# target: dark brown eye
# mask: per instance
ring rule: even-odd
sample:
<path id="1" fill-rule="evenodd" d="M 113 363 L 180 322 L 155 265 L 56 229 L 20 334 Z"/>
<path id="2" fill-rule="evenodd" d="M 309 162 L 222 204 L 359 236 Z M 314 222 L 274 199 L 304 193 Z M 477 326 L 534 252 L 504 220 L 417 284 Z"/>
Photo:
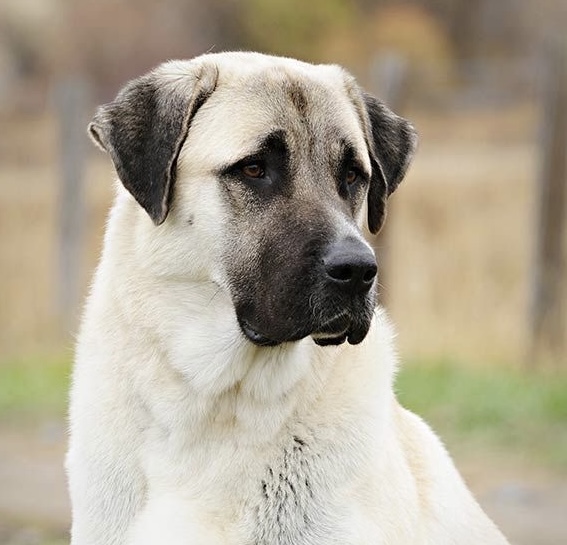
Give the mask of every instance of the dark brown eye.
<path id="1" fill-rule="evenodd" d="M 265 177 L 265 171 L 263 166 L 259 163 L 251 163 L 242 167 L 242 173 L 247 177 L 255 179 L 261 178 Z"/>
<path id="2" fill-rule="evenodd" d="M 351 169 L 346 172 L 345 181 L 348 187 L 352 185 L 358 181 L 359 175 L 358 171 L 354 169 Z"/>

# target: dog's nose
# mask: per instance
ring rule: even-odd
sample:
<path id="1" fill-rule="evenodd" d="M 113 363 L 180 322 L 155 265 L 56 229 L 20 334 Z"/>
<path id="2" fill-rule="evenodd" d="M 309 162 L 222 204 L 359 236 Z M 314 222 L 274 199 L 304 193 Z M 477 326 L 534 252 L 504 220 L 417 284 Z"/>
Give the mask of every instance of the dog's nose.
<path id="1" fill-rule="evenodd" d="M 347 238 L 330 245 L 323 259 L 324 268 L 329 281 L 336 287 L 347 293 L 356 294 L 367 292 L 371 287 L 377 272 L 377 266 L 374 254 L 370 248 L 363 242 L 354 238 Z"/>

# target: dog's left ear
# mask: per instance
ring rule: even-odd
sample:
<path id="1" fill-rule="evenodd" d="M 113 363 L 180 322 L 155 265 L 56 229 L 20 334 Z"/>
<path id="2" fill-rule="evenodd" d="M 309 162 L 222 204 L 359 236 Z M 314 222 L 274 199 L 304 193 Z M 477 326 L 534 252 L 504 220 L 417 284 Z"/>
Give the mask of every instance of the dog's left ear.
<path id="1" fill-rule="evenodd" d="M 368 194 L 368 226 L 371 233 L 375 234 L 379 232 L 385 220 L 387 198 L 392 194 L 404 177 L 414 152 L 417 145 L 417 135 L 414 128 L 409 122 L 395 114 L 376 98 L 369 94 L 363 92 L 363 98 L 370 124 L 370 140 L 369 144 L 373 171 Z"/>
<path id="2" fill-rule="evenodd" d="M 163 223 L 168 213 L 175 182 L 178 157 L 187 135 L 192 117 L 213 91 L 218 77 L 217 67 L 210 65 L 190 66 L 181 74 L 173 61 L 141 77 L 132 81 L 123 88 L 113 102 L 99 107 L 89 127 L 90 136 L 99 147 L 109 153 L 121 182 L 148 214 L 156 225 Z"/>

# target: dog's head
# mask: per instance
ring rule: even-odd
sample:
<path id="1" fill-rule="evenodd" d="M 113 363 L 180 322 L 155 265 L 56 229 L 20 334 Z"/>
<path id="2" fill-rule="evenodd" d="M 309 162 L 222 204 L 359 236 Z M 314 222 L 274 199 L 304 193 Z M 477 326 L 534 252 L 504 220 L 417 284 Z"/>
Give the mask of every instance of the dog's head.
<path id="1" fill-rule="evenodd" d="M 318 344 L 360 343 L 368 332 L 375 304 L 376 263 L 374 253 L 361 234 L 365 220 L 370 231 L 377 234 L 385 219 L 387 199 L 403 178 L 417 141 L 412 127 L 375 98 L 363 92 L 350 75 L 337 66 L 307 64 L 298 61 L 249 53 L 226 53 L 167 63 L 127 85 L 113 102 L 99 108 L 89 129 L 95 142 L 110 154 L 121 182 L 154 224 L 150 228 L 155 243 L 146 252 L 159 254 L 162 270 L 183 281 L 209 280 L 218 284 L 231 298 L 241 330 L 248 339 L 258 345 L 272 345 L 312 336 Z"/>

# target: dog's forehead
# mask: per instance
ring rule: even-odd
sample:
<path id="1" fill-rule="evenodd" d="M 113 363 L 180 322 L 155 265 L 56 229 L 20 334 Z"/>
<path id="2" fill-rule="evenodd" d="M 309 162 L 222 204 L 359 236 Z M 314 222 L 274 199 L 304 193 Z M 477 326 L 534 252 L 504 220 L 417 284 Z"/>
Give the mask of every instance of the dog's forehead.
<path id="1" fill-rule="evenodd" d="M 254 152 L 258 142 L 262 137 L 278 129 L 294 138 L 297 144 L 308 141 L 325 143 L 327 151 L 346 140 L 354 147 L 362 150 L 366 149 L 362 123 L 348 91 L 349 76 L 340 68 L 332 65 L 311 65 L 293 60 L 261 56 L 254 63 L 222 62 L 217 65 L 219 73 L 216 89 L 201 108 L 193 120 L 182 155 L 187 153 L 188 148 L 202 152 L 211 168 L 216 164 L 239 160 L 245 154 Z"/>

